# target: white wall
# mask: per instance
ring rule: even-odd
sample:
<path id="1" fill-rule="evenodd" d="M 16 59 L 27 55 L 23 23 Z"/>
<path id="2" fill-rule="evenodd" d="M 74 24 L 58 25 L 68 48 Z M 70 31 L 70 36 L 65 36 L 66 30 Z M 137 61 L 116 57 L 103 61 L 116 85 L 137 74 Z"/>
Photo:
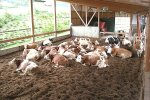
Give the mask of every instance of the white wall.
<path id="1" fill-rule="evenodd" d="M 86 26 L 72 26 L 72 36 L 82 36 L 80 37 L 84 36 L 82 37 L 88 37 L 99 38 L 99 28 L 98 27 Z"/>

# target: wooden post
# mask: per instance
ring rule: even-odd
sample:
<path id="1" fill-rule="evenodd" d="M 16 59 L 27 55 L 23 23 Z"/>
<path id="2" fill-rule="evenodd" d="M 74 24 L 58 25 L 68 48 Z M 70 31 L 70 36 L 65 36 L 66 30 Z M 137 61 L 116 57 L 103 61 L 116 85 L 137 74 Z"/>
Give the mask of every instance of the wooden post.
<path id="1" fill-rule="evenodd" d="M 137 29 L 138 37 L 141 38 L 141 34 L 140 25 L 140 16 L 141 15 L 137 14 Z"/>
<path id="2" fill-rule="evenodd" d="M 130 17 L 130 29 L 129 36 L 132 37 L 132 24 L 133 14 L 131 12 Z"/>
<path id="3" fill-rule="evenodd" d="M 72 37 L 72 14 L 71 3 L 70 5 L 70 33 Z"/>
<path id="4" fill-rule="evenodd" d="M 100 15 L 99 8 L 97 8 L 98 16 L 98 24 L 99 34 L 99 38 L 100 36 L 100 29 L 99 25 L 100 21 Z"/>
<path id="5" fill-rule="evenodd" d="M 55 34 L 55 38 L 57 38 L 57 24 L 56 11 L 56 0 L 54 0 L 54 28 Z"/>
<path id="6" fill-rule="evenodd" d="M 35 36 L 34 31 L 34 23 L 33 10 L 33 0 L 30 0 L 30 14 L 31 26 L 31 34 L 33 35 L 32 42 L 35 42 L 35 37 L 34 34 Z"/>
<path id="7" fill-rule="evenodd" d="M 149 9 L 149 13 L 147 17 L 148 19 L 147 18 L 146 29 L 146 50 L 145 53 L 146 51 L 145 56 L 145 62 L 146 60 L 145 70 L 146 72 L 150 72 L 150 11 Z"/>
<path id="8" fill-rule="evenodd" d="M 86 8 L 85 15 L 86 13 L 85 17 L 86 15 L 86 25 L 84 26 L 89 26 L 87 24 L 87 20 L 88 8 L 89 7 L 85 6 Z"/>

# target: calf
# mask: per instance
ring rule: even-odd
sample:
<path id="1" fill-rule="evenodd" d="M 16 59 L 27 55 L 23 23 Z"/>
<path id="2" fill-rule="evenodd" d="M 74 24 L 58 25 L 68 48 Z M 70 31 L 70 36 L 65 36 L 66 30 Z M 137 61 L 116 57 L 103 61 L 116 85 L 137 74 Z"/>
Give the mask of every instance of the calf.
<path id="1" fill-rule="evenodd" d="M 55 55 L 48 55 L 44 58 L 48 60 L 49 60 L 53 63 L 56 65 L 53 67 L 62 67 L 68 65 L 69 63 L 68 59 L 63 56 L 64 55 L 57 54 Z"/>
<path id="2" fill-rule="evenodd" d="M 24 58 L 28 60 L 38 60 L 40 56 L 39 52 L 37 50 L 33 49 L 24 49 L 22 56 Z"/>
<path id="3" fill-rule="evenodd" d="M 41 46 L 51 46 L 53 41 L 50 37 L 49 39 L 44 40 L 41 44 Z"/>
<path id="4" fill-rule="evenodd" d="M 23 48 L 28 49 L 35 49 L 39 46 L 35 43 L 30 43 L 23 46 L 25 47 Z"/>
<path id="5" fill-rule="evenodd" d="M 28 72 L 32 72 L 30 71 L 34 68 L 37 68 L 39 66 L 37 64 L 33 62 L 26 59 L 20 60 L 18 60 L 15 58 L 7 64 L 9 64 L 9 66 L 16 66 L 17 67 L 16 72 L 21 72 L 23 73 L 19 75 L 24 75 Z"/>
<path id="6" fill-rule="evenodd" d="M 91 65 L 98 66 L 100 68 L 108 66 L 108 63 L 107 65 L 105 59 L 101 60 L 101 57 L 103 57 L 98 54 L 94 52 L 90 52 L 86 54 L 82 56 L 83 55 L 78 55 L 76 59 L 76 62 L 79 62 L 85 65 Z"/>
<path id="7" fill-rule="evenodd" d="M 77 54 L 76 56 L 76 53 L 70 50 L 66 50 L 68 51 L 65 51 L 63 55 L 69 59 L 71 60 L 76 58 Z"/>
<path id="8" fill-rule="evenodd" d="M 144 45 L 142 41 L 140 40 L 136 40 L 138 41 L 134 42 L 134 47 L 137 53 L 137 56 L 140 57 L 141 57 L 144 50 Z"/>
<path id="9" fill-rule="evenodd" d="M 114 44 L 120 44 L 120 39 L 117 37 L 108 37 L 105 39 L 105 43 Z"/>
<path id="10" fill-rule="evenodd" d="M 43 49 L 41 52 L 41 56 L 43 57 L 48 54 L 48 53 L 53 54 L 54 52 L 57 53 L 58 52 L 58 48 L 60 47 L 54 46 L 47 46 L 44 48 Z M 51 52 L 52 53 L 50 53 L 50 52 Z"/>
<path id="11" fill-rule="evenodd" d="M 127 50 L 123 48 L 112 48 L 110 47 L 107 52 L 109 55 L 110 53 L 113 58 L 115 56 L 123 58 L 124 59 L 132 57 L 132 52 Z"/>

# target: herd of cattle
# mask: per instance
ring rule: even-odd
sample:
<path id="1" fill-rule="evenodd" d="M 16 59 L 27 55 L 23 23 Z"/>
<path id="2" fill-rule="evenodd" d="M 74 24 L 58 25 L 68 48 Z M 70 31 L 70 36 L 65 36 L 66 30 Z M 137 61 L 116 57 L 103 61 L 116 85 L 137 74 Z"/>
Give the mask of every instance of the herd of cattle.
<path id="1" fill-rule="evenodd" d="M 121 48 L 120 45 L 124 45 L 135 48 L 136 52 L 137 50 L 137 55 L 140 57 L 144 49 L 144 46 L 142 42 L 138 38 L 133 42 L 127 39 L 124 39 L 120 40 L 119 38 L 111 36 L 112 37 L 107 37 L 105 40 L 105 45 L 100 45 L 100 42 L 96 40 L 97 41 L 92 41 L 91 39 L 87 38 L 76 38 L 73 40 L 65 42 L 63 42 L 58 45 L 53 45 L 53 41 L 50 39 L 45 40 L 41 43 L 40 44 L 34 43 L 29 43 L 31 44 L 24 45 L 24 49 L 20 59 L 17 59 L 15 58 L 7 64 L 9 64 L 9 66 L 15 66 L 17 67 L 16 72 L 20 72 L 21 75 L 25 75 L 28 71 L 28 74 L 32 72 L 30 71 L 34 68 L 36 68 L 41 67 L 36 64 L 35 61 L 42 58 L 43 59 L 47 60 L 51 63 L 52 63 L 54 67 L 61 67 L 66 66 L 68 65 L 70 60 L 75 60 L 75 61 L 84 65 L 94 66 L 98 66 L 98 68 L 101 68 L 109 66 L 108 63 L 108 57 L 110 56 L 114 57 L 115 56 L 123 58 L 121 59 L 126 59 L 132 57 L 132 51 L 130 51 L 124 48 Z"/>

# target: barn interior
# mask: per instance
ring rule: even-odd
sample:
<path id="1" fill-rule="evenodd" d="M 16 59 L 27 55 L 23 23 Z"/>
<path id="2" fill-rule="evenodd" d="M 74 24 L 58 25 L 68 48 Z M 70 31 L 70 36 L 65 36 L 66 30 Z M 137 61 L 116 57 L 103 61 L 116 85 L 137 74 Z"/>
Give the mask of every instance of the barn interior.
<path id="1" fill-rule="evenodd" d="M 30 35 L 22 36 L 14 38 L 8 38 L 0 39 L 0 44 L 5 47 L 6 43 L 14 44 L 21 40 L 29 39 L 31 41 L 9 48 L 4 48 L 0 46 L 0 90 L 0 99 L 5 100 L 13 99 L 16 100 L 36 99 L 51 100 L 150 100 L 150 59 L 149 55 L 150 45 L 149 35 L 150 31 L 149 25 L 150 25 L 150 0 L 28 0 L 29 18 L 29 25 Z M 109 55 L 108 62 L 108 66 L 103 68 L 99 68 L 96 66 L 87 65 L 85 66 L 78 62 L 69 59 L 69 66 L 65 67 L 61 67 L 55 68 L 51 62 L 43 59 L 39 59 L 35 61 L 40 68 L 33 70 L 33 75 L 21 75 L 15 72 L 16 67 L 12 67 L 7 64 L 14 58 L 21 58 L 24 49 L 24 45 L 31 43 L 35 43 L 39 45 L 41 42 L 50 37 L 53 41 L 53 45 L 58 45 L 64 42 L 82 38 L 87 38 L 93 41 L 98 41 L 100 46 L 103 46 L 105 43 L 105 39 L 110 36 L 119 37 L 119 39 L 128 38 L 131 42 L 133 46 L 128 48 L 122 45 L 121 44 L 121 48 L 124 48 L 132 52 L 134 56 L 130 58 L 124 59 L 117 57 L 113 57 Z M 51 6 L 54 16 L 50 23 L 53 23 L 53 30 L 49 31 L 39 32 L 40 34 L 36 31 L 37 23 L 35 20 L 37 16 L 33 13 L 36 12 L 34 1 L 42 2 L 48 5 L 46 9 Z M 61 2 L 69 4 L 67 12 L 69 13 L 70 20 L 68 20 L 69 26 L 64 29 L 58 29 L 58 23 L 65 21 L 62 19 L 57 19 L 57 13 L 59 8 L 57 6 L 57 2 Z M 140 38 L 144 45 L 144 49 L 141 57 L 138 57 L 134 49 L 134 43 L 135 37 Z M 5 34 L 2 27 L 0 31 L 0 35 Z M 41 39 L 36 39 L 43 36 L 47 36 Z M 48 1 L 52 1 L 50 6 L 49 5 Z M 61 34 L 66 33 L 63 35 Z"/>

